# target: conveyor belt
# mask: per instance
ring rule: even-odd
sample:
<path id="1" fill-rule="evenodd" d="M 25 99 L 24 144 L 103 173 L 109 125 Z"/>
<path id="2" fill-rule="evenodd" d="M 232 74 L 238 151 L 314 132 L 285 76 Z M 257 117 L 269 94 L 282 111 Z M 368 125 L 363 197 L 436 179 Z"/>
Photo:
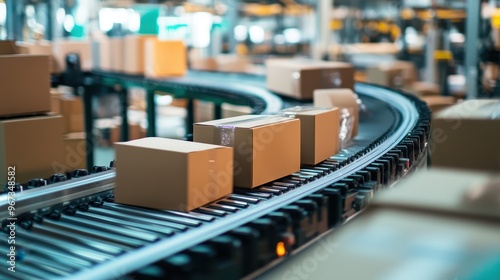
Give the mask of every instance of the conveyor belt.
<path id="1" fill-rule="evenodd" d="M 301 171 L 252 190 L 237 189 L 229 196 L 188 213 L 154 210 L 121 205 L 113 203 L 114 170 L 106 171 L 18 193 L 16 199 L 17 223 L 22 226 L 17 230 L 18 246 L 28 252 L 24 260 L 18 260 L 18 279 L 25 279 L 65 277 L 69 279 L 110 279 L 126 277 L 157 279 L 173 278 L 184 279 L 232 279 L 241 277 L 278 258 L 275 246 L 280 242 L 295 240 L 286 244 L 287 252 L 296 249 L 359 212 L 375 193 L 404 175 L 424 157 L 429 129 L 429 112 L 419 101 L 387 89 L 365 84 L 356 84 L 356 90 L 369 110 L 361 114 L 360 133 L 351 146 L 332 158 L 315 166 L 303 166 Z M 193 95 L 199 90 L 216 91 L 226 88 L 225 94 L 231 95 L 231 88 L 247 95 L 262 90 L 262 79 L 257 77 L 255 84 L 237 83 L 240 76 L 230 79 L 222 86 L 213 79 L 206 79 L 212 74 L 199 74 L 204 76 L 204 80 L 188 78 L 168 81 L 168 87 L 188 87 Z M 0 218 L 6 222 L 8 217 L 6 195 L 0 198 Z M 272 111 L 268 104 L 261 112 Z M 8 239 L 6 234 L 0 241 Z"/>

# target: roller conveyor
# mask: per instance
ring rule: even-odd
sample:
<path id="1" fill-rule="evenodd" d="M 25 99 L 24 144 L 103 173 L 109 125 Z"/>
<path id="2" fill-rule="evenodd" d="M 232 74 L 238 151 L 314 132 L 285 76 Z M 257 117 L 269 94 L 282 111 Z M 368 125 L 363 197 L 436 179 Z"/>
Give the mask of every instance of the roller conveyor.
<path id="1" fill-rule="evenodd" d="M 350 146 L 337 155 L 315 166 L 302 166 L 301 171 L 254 189 L 235 189 L 233 194 L 188 213 L 147 209 L 113 203 L 114 170 L 95 169 L 93 174 L 21 192 L 16 195 L 17 231 L 17 245 L 26 251 L 25 257 L 17 261 L 22 276 L 52 279 L 59 277 L 70 279 L 238 279 L 280 258 L 285 259 L 287 254 L 306 245 L 316 237 L 342 224 L 364 208 L 377 191 L 390 187 L 392 183 L 411 172 L 426 161 L 426 148 L 430 124 L 427 108 L 418 101 L 387 89 L 359 83 L 355 88 L 368 110 L 361 113 L 360 133 Z M 233 92 L 246 93 L 262 105 L 253 112 L 268 113 L 282 109 L 267 106 L 273 102 L 254 93 L 261 91 L 272 98 L 280 99 L 263 89 L 262 78 L 251 76 L 251 82 L 237 82 L 247 76 L 229 75 L 223 87 L 217 81 L 221 76 L 201 72 L 183 79 L 159 82 L 155 85 L 182 88 L 191 94 L 217 92 L 230 96 Z M 0 217 L 7 222 L 6 197 L 0 198 Z M 116 76 L 96 72 L 96 79 L 111 83 Z M 283 101 L 287 106 L 298 104 L 291 101 Z"/>

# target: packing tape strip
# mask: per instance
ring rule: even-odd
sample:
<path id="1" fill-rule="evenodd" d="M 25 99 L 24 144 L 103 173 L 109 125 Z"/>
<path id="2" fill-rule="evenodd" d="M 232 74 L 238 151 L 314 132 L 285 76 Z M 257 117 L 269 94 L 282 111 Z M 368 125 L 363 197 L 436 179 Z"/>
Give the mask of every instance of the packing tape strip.
<path id="1" fill-rule="evenodd" d="M 322 107 L 306 106 L 298 106 L 294 107 L 282 110 L 278 112 L 278 114 L 285 117 L 294 118 L 299 113 L 311 111 L 320 110 L 330 110 L 331 108 Z"/>
<path id="2" fill-rule="evenodd" d="M 218 144 L 223 146 L 234 147 L 236 125 L 253 121 L 270 119 L 269 120 L 277 119 L 275 120 L 281 119 L 281 121 L 286 120 L 281 116 L 260 116 L 254 118 L 236 121 L 230 121 L 216 125 L 214 131 L 213 139 L 215 144 Z"/>

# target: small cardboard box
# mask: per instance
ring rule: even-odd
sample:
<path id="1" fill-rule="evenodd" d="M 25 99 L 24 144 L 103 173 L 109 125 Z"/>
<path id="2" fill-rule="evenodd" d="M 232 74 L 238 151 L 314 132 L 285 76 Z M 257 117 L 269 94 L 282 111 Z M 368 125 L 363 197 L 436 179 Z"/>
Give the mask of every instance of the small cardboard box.
<path id="1" fill-rule="evenodd" d="M 55 60 L 54 71 L 55 73 L 59 73 L 64 71 L 66 67 L 66 55 L 72 53 L 77 53 L 80 57 L 80 63 L 82 71 L 91 71 L 93 67 L 92 62 L 92 54 L 90 41 L 83 40 L 81 41 L 57 40 L 59 41 L 53 41 L 53 55 Z"/>
<path id="2" fill-rule="evenodd" d="M 144 138 L 139 140 L 115 144 L 116 152 L 116 177 L 115 202 L 151 208 L 186 211 L 190 211 L 220 198 L 231 193 L 233 186 L 233 167 L 232 162 L 233 148 L 162 138 Z"/>
<path id="3" fill-rule="evenodd" d="M 49 57 L 49 69 L 50 73 L 54 73 L 54 66 L 55 62 L 53 57 L 52 54 L 52 45 L 50 41 L 37 41 L 33 42 L 17 42 L 17 52 L 20 54 L 44 55 L 50 56 Z"/>
<path id="4" fill-rule="evenodd" d="M 407 88 L 403 88 L 403 90 L 409 93 L 411 93 L 417 96 L 439 96 L 440 94 L 440 90 L 439 85 L 431 83 L 418 81 L 413 83 L 408 87 Z"/>
<path id="5" fill-rule="evenodd" d="M 72 96 L 62 96 L 60 99 L 60 112 L 63 118 L 63 130 L 64 134 L 79 132 L 84 132 L 84 127 L 83 106 L 82 101 L 80 97 Z"/>
<path id="6" fill-rule="evenodd" d="M 128 35 L 124 37 L 124 44 L 123 55 L 124 53 L 123 61 L 124 59 L 123 71 L 128 74 L 139 75 L 144 75 L 145 69 L 145 48 L 146 40 L 155 37 L 144 35 Z"/>
<path id="7" fill-rule="evenodd" d="M 277 116 L 263 116 L 249 115 L 194 124 L 194 141 L 204 143 L 228 146 L 234 147 L 234 182 L 235 186 L 246 188 L 253 188 L 296 172 L 300 169 L 300 120 Z"/>
<path id="8" fill-rule="evenodd" d="M 67 134 L 63 136 L 64 150 L 64 157 L 66 165 L 70 170 L 82 169 L 86 169 L 87 162 L 86 157 L 87 159 L 86 140 L 85 133 L 81 132 L 79 133 L 73 133 Z"/>
<path id="9" fill-rule="evenodd" d="M 232 55 L 220 55 L 215 58 L 217 65 L 217 70 L 221 72 L 227 72 L 244 73 L 248 70 L 247 69 L 250 64 L 248 57 L 244 56 Z"/>
<path id="10" fill-rule="evenodd" d="M 410 85 L 417 80 L 417 76 L 415 68 L 412 62 L 400 61 L 394 61 L 396 62 L 389 63 L 367 68 L 366 77 L 368 82 L 394 88 L 401 88 L 406 87 Z"/>
<path id="11" fill-rule="evenodd" d="M 353 139 L 358 133 L 359 127 L 359 106 L 357 102 L 357 98 L 354 92 L 350 89 L 325 89 L 321 90 L 314 90 L 314 106 L 319 107 L 323 107 L 331 108 L 333 107 L 346 108 L 350 111 L 348 112 L 353 115 L 354 121 L 351 135 Z"/>
<path id="12" fill-rule="evenodd" d="M 17 183 L 25 183 L 31 179 L 36 178 L 46 178 L 53 174 L 63 170 L 59 167 L 64 166 L 62 133 L 62 120 L 60 116 L 52 115 L 47 116 L 31 117 L 25 117 L 6 119 L 0 120 L 0 185 L 4 186 L 7 181 L 7 168 L 10 166 L 15 166 L 15 178 Z"/>
<path id="13" fill-rule="evenodd" d="M 0 55 L 10 55 L 17 54 L 17 50 L 15 41 L 11 40 L 0 40 Z"/>
<path id="14" fill-rule="evenodd" d="M 208 58 L 201 58 L 193 59 L 190 64 L 190 68 L 194 70 L 207 71 L 217 71 L 218 69 L 218 65 L 216 59 L 215 59 L 211 57 L 206 57 Z"/>
<path id="15" fill-rule="evenodd" d="M 340 113 L 338 108 L 327 109 L 315 108 L 297 108 L 283 109 L 282 114 L 290 117 L 294 117 L 300 119 L 301 129 L 301 163 L 307 165 L 314 165 L 338 153 L 340 149 L 339 141 L 340 119 Z"/>
<path id="16" fill-rule="evenodd" d="M 113 38 L 109 38 L 110 54 L 110 70 L 114 72 L 123 72 L 125 60 L 131 58 L 129 57 L 125 57 L 124 54 L 124 39 L 121 37 L 111 37 Z"/>
<path id="17" fill-rule="evenodd" d="M 312 99 L 314 90 L 318 89 L 335 88 L 346 88 L 353 89 L 354 85 L 354 68 L 350 64 L 339 62 L 330 62 L 309 60 L 289 59 L 270 59 L 266 61 L 267 73 L 267 88 L 278 93 L 298 99 Z"/>
<path id="18" fill-rule="evenodd" d="M 149 77 L 157 77 L 180 76 L 186 75 L 187 69 L 187 58 L 186 47 L 183 41 L 176 41 L 172 40 L 166 41 L 161 41 L 156 38 L 147 38 L 145 46 L 145 75 Z"/>
<path id="19" fill-rule="evenodd" d="M 50 88 L 49 57 L 38 55 L 5 55 L 0 57 L 0 84 L 2 88 L 0 96 L 0 116 L 28 115 L 49 112 L 51 107 L 49 94 Z"/>
<path id="20" fill-rule="evenodd" d="M 500 120 L 499 118 L 500 100 L 469 100 L 450 107 L 438 113 L 433 117 L 430 144 L 430 152 L 433 166 L 498 172 L 500 171 L 500 134 Z"/>
<path id="21" fill-rule="evenodd" d="M 60 114 L 61 112 L 61 98 L 65 97 L 64 96 L 64 93 L 61 92 L 55 88 L 54 88 L 50 90 L 51 104 L 51 108 L 50 112 Z"/>

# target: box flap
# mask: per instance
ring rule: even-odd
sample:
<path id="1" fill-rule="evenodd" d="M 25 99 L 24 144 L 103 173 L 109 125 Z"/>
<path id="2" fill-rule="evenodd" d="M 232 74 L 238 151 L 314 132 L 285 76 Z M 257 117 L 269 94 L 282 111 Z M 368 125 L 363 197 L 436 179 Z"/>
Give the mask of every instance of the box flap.
<path id="1" fill-rule="evenodd" d="M 435 118 L 440 119 L 481 119 L 500 120 L 500 100 L 469 100 L 446 109 L 437 114 Z"/>

